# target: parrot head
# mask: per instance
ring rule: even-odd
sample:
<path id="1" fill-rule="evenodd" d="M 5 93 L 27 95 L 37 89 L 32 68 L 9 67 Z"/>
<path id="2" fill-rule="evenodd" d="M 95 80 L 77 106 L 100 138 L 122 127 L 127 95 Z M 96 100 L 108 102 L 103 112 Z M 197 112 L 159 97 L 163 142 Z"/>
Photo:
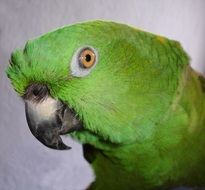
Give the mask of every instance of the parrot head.
<path id="1" fill-rule="evenodd" d="M 136 29 L 123 24 L 101 21 L 89 21 L 91 22 L 80 23 L 58 29 L 33 40 L 28 41 L 24 49 L 14 51 L 11 56 L 10 64 L 7 70 L 7 74 L 14 88 L 23 99 L 25 103 L 26 116 L 29 127 L 33 135 L 41 142 L 48 147 L 56 149 L 69 149 L 70 147 L 64 144 L 60 136 L 69 133 L 72 137 L 77 139 L 84 143 L 89 143 L 99 148 L 106 148 L 139 141 L 139 142 L 151 137 L 154 133 L 156 123 L 161 119 L 168 108 L 175 92 L 184 66 L 188 63 L 186 54 L 181 50 L 180 46 L 177 42 Z"/>

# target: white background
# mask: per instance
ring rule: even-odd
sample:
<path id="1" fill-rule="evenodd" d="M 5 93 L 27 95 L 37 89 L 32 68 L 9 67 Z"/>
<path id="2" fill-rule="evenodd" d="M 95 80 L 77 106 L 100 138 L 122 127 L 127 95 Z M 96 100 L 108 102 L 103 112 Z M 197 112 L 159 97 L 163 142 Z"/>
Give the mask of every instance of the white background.
<path id="1" fill-rule="evenodd" d="M 200 72 L 205 72 L 205 20 L 205 0 L 117 0 L 39 0 L 0 0 L 0 190 L 41 190 L 83 190 L 90 182 L 94 178 L 92 172 L 87 163 L 83 158 L 81 146 L 67 137 L 66 142 L 73 147 L 71 151 L 56 151 L 48 149 L 37 141 L 31 134 L 26 123 L 24 111 L 24 105 L 20 98 L 18 98 L 4 72 L 7 66 L 10 54 L 15 48 L 24 46 L 25 42 L 29 39 L 40 35 L 54 28 L 73 23 L 93 19 L 99 19 L 112 20 L 132 25 L 145 30 L 172 38 L 181 42 L 184 48 L 189 54 L 192 59 L 191 65 Z"/>

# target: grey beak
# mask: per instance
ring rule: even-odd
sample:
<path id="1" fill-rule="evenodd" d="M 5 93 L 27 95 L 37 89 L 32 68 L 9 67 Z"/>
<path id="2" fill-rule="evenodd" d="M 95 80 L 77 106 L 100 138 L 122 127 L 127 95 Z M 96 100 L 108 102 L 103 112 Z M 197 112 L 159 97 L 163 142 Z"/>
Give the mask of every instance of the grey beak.
<path id="1" fill-rule="evenodd" d="M 46 96 L 40 101 L 25 100 L 25 105 L 26 117 L 29 128 L 32 134 L 42 143 L 46 146 L 53 149 L 64 150 L 72 148 L 64 144 L 60 136 L 61 135 L 69 133 L 76 130 L 80 130 L 83 126 L 81 121 L 77 119 L 75 114 L 70 108 L 60 101 L 56 100 L 49 96 Z"/>

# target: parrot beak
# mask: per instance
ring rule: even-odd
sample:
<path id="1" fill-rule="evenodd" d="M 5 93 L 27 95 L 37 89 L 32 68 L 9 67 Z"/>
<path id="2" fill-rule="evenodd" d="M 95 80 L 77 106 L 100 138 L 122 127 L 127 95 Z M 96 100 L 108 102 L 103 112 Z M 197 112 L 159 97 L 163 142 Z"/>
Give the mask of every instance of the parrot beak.
<path id="1" fill-rule="evenodd" d="M 77 118 L 75 113 L 67 105 L 60 101 L 54 99 L 50 96 L 49 91 L 47 87 L 43 85 L 36 84 L 28 87 L 24 96 L 25 102 L 26 119 L 31 132 L 38 140 L 46 146 L 53 149 L 63 150 L 72 148 L 64 144 L 60 136 L 61 135 L 69 133 L 81 129 L 83 125 L 81 121 Z"/>

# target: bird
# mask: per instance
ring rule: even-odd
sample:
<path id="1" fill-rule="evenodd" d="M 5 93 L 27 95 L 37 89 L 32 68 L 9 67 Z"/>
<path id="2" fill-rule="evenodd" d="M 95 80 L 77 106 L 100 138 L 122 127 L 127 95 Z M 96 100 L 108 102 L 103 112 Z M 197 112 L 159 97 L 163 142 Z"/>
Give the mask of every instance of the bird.
<path id="1" fill-rule="evenodd" d="M 193 69 L 190 64 L 190 59 L 178 41 L 144 31 L 128 25 L 109 21 L 93 20 L 66 26 L 54 30 L 34 39 L 28 41 L 23 49 L 17 49 L 12 53 L 6 73 L 11 82 L 12 86 L 25 103 L 26 119 L 31 132 L 41 143 L 50 148 L 60 150 L 67 150 L 71 148 L 62 141 L 61 135 L 68 135 L 82 144 L 84 156 L 91 166 L 95 174 L 95 180 L 86 188 L 92 190 L 135 190 L 170 189 L 178 186 L 197 187 L 205 187 L 205 150 L 205 77 Z"/>

